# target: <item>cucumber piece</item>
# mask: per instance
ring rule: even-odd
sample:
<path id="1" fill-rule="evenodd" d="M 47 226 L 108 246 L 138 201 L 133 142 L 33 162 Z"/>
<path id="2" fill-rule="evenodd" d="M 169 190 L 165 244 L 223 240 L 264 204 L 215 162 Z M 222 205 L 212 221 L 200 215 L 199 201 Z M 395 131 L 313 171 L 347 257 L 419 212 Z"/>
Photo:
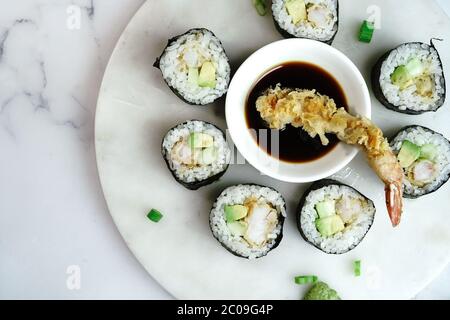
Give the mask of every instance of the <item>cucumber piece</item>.
<path id="1" fill-rule="evenodd" d="M 420 158 L 426 159 L 431 161 L 435 159 L 437 155 L 438 152 L 436 146 L 432 144 L 425 144 L 420 147 Z"/>
<path id="2" fill-rule="evenodd" d="M 252 0 L 253 4 L 256 10 L 260 16 L 265 16 L 267 12 L 266 3 L 266 1 L 264 0 Z"/>
<path id="3" fill-rule="evenodd" d="M 197 160 L 198 163 L 202 165 L 208 165 L 213 164 L 217 157 L 217 149 L 214 147 L 209 147 L 204 149 L 199 153 L 199 157 Z"/>
<path id="4" fill-rule="evenodd" d="M 216 85 L 216 70 L 213 63 L 211 62 L 204 62 L 202 66 L 200 72 L 198 80 L 198 85 L 201 87 L 205 87 L 214 88 Z"/>
<path id="5" fill-rule="evenodd" d="M 405 67 L 409 74 L 412 78 L 420 76 L 424 71 L 424 67 L 421 61 L 417 58 L 412 58 L 405 66 Z"/>
<path id="6" fill-rule="evenodd" d="M 359 40 L 362 42 L 370 43 L 372 39 L 374 33 L 375 27 L 373 23 L 369 21 L 365 20 L 362 25 L 360 29 Z"/>
<path id="7" fill-rule="evenodd" d="M 237 236 L 242 236 L 244 235 L 246 231 L 248 226 L 247 223 L 239 221 L 235 221 L 233 222 L 228 222 L 227 225 L 232 235 Z"/>
<path id="8" fill-rule="evenodd" d="M 335 201 L 333 200 L 324 200 L 326 201 L 319 202 L 315 205 L 315 209 L 317 212 L 319 216 L 319 218 L 325 218 L 336 214 L 335 205 Z"/>
<path id="9" fill-rule="evenodd" d="M 199 74 L 198 68 L 189 68 L 188 75 L 188 83 L 193 86 L 198 86 L 198 82 Z"/>
<path id="10" fill-rule="evenodd" d="M 190 148 L 195 148 L 193 149 L 201 148 L 205 148 L 212 147 L 214 143 L 214 138 L 210 135 L 200 132 L 195 132 L 191 133 L 188 139 L 188 144 Z"/>

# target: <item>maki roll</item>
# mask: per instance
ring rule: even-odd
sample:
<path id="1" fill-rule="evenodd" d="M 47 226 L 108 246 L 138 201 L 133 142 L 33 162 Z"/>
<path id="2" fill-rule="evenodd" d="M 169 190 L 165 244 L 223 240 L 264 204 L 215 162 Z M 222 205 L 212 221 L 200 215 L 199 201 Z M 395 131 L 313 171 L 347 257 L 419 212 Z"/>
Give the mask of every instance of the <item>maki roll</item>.
<path id="1" fill-rule="evenodd" d="M 361 242 L 372 225 L 376 210 L 373 202 L 353 188 L 333 180 L 326 179 L 314 183 L 304 195 L 300 202 L 297 214 L 297 222 L 298 228 L 303 238 L 308 242 L 322 251 L 329 254 L 340 254 L 345 253 L 353 249 Z"/>
<path id="2" fill-rule="evenodd" d="M 272 12 L 275 25 L 277 29 L 284 38 L 306 38 L 323 42 L 331 45 L 338 31 L 338 0 L 272 0 Z"/>
<path id="3" fill-rule="evenodd" d="M 215 238 L 229 251 L 237 256 L 249 259 L 253 259 L 262 257 L 278 246 L 282 238 L 282 229 L 286 214 L 285 202 L 281 194 L 272 188 L 261 186 L 247 184 L 249 185 L 238 185 L 229 187 L 222 192 L 216 200 L 210 213 L 210 227 Z"/>
<path id="4" fill-rule="evenodd" d="M 183 100 L 188 103 L 194 105 L 205 105 L 213 102 L 227 92 L 230 79 L 230 67 L 228 58 L 220 41 L 212 32 L 206 29 L 191 29 L 185 33 L 169 40 L 167 45 L 162 54 L 155 62 L 154 67 L 159 68 L 165 81 L 172 91 Z"/>
<path id="5" fill-rule="evenodd" d="M 432 41 L 430 45 L 424 43 L 415 42 L 403 44 L 387 53 L 381 57 L 372 70 L 372 83 L 374 94 L 381 103 L 389 109 L 402 113 L 414 115 L 421 114 L 425 112 L 436 111 L 444 104 L 446 93 L 445 81 L 442 63 L 438 52 L 434 46 Z"/>
<path id="6" fill-rule="evenodd" d="M 218 179 L 224 174 L 228 167 L 231 156 L 231 151 L 226 141 L 224 133 L 217 127 L 207 122 L 195 120 L 191 120 L 178 125 L 168 131 L 163 139 L 162 146 L 162 154 L 170 171 L 178 182 L 190 190 L 195 190 L 211 183 Z"/>
<path id="7" fill-rule="evenodd" d="M 409 126 L 402 129 L 391 141 L 390 145 L 405 173 L 404 186 L 404 197 L 409 198 L 417 198 L 435 191 L 439 189 L 450 178 L 450 142 L 442 135 L 430 129 L 420 126 Z"/>

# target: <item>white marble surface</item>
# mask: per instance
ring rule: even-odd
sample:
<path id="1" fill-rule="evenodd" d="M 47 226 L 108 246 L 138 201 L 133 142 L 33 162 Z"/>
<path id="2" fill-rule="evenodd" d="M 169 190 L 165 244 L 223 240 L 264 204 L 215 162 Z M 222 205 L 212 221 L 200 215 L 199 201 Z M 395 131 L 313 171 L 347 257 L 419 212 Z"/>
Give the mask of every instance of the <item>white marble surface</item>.
<path id="1" fill-rule="evenodd" d="M 93 122 L 98 88 L 108 59 L 121 32 L 144 0 L 21 0 L 2 7 L 0 14 L 0 143 L 1 150 L 0 169 L 0 298 L 48 298 L 69 299 L 88 298 L 161 299 L 170 297 L 145 271 L 128 250 L 108 214 L 98 180 L 93 143 Z M 450 299 L 450 267 L 418 296 L 418 298 Z M 67 268 L 72 265 L 79 266 L 81 274 L 81 289 L 69 290 Z M 66 25 L 72 23 L 73 4 L 81 9 L 80 29 L 70 30 Z M 450 14 L 450 3 L 446 0 L 439 0 L 443 5 Z"/>

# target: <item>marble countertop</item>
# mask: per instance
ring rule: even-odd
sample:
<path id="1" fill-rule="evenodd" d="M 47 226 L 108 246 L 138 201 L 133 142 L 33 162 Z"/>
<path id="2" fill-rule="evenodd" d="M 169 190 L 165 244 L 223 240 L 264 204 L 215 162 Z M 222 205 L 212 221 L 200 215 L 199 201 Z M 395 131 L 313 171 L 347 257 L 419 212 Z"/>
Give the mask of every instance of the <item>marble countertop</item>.
<path id="1" fill-rule="evenodd" d="M 22 0 L 0 10 L 0 129 L 0 195 L 0 298 L 27 299 L 166 299 L 172 297 L 148 275 L 127 248 L 108 213 L 98 179 L 94 149 L 94 117 L 98 90 L 108 59 L 123 29 L 144 0 Z M 450 299 L 450 265 L 440 276 L 418 295 L 417 299 Z M 449 15 L 450 1 L 438 0 Z"/>

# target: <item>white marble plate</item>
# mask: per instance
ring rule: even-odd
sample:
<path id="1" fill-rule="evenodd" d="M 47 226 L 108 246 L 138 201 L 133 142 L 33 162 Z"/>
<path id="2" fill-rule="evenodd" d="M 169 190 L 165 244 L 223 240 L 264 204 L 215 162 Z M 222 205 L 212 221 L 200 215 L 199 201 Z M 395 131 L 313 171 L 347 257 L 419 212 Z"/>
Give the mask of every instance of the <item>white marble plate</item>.
<path id="1" fill-rule="evenodd" d="M 233 165 L 221 181 L 195 192 L 187 190 L 174 181 L 160 154 L 160 142 L 166 131 L 176 123 L 193 118 L 210 121 L 225 129 L 223 100 L 207 107 L 188 106 L 176 98 L 163 82 L 159 71 L 151 66 L 165 46 L 167 39 L 192 27 L 208 27 L 222 40 L 235 69 L 251 53 L 265 44 L 281 38 L 273 27 L 270 15 L 263 17 L 257 15 L 250 0 L 209 1 L 205 0 L 153 0 L 147 2 L 134 17 L 118 43 L 105 75 L 98 102 L 96 121 L 96 147 L 99 172 L 105 196 L 112 216 L 126 243 L 149 273 L 177 298 L 264 298 L 299 299 L 306 288 L 294 284 L 293 277 L 299 274 L 315 274 L 338 290 L 343 298 L 411 298 L 445 267 L 450 257 L 450 182 L 435 193 L 415 201 L 406 201 L 404 217 L 399 229 L 392 229 L 384 205 L 383 186 L 367 166 L 361 154 L 336 177 L 351 184 L 375 201 L 378 210 L 373 227 L 359 247 L 347 254 L 336 256 L 326 255 L 306 243 L 295 228 L 294 208 L 307 185 L 283 183 L 261 175 L 249 165 Z M 429 0 L 409 0 L 407 5 L 395 0 L 340 0 L 340 30 L 333 45 L 351 57 L 369 82 L 370 68 L 381 54 L 402 42 L 413 41 L 428 42 L 433 36 L 447 40 L 436 44 L 446 67 L 445 73 L 450 76 L 450 20 L 434 2 Z M 264 184 L 278 189 L 287 199 L 289 217 L 285 224 L 283 240 L 278 248 L 262 259 L 249 261 L 232 256 L 212 237 L 208 224 L 208 214 L 213 200 L 224 187 L 244 181 Z M 450 138 L 449 102 L 437 113 L 418 116 L 408 116 L 388 111 L 373 98 L 373 119 L 389 135 L 404 125 L 415 123 L 428 126 Z M 368 16 L 366 10 L 371 4 L 381 8 L 381 30 L 377 30 L 371 44 L 359 43 L 356 38 L 361 21 Z M 150 208 L 157 208 L 166 215 L 158 225 L 148 221 L 145 215 Z M 352 264 L 354 259 L 362 259 L 363 273 L 359 278 L 353 277 Z"/>

